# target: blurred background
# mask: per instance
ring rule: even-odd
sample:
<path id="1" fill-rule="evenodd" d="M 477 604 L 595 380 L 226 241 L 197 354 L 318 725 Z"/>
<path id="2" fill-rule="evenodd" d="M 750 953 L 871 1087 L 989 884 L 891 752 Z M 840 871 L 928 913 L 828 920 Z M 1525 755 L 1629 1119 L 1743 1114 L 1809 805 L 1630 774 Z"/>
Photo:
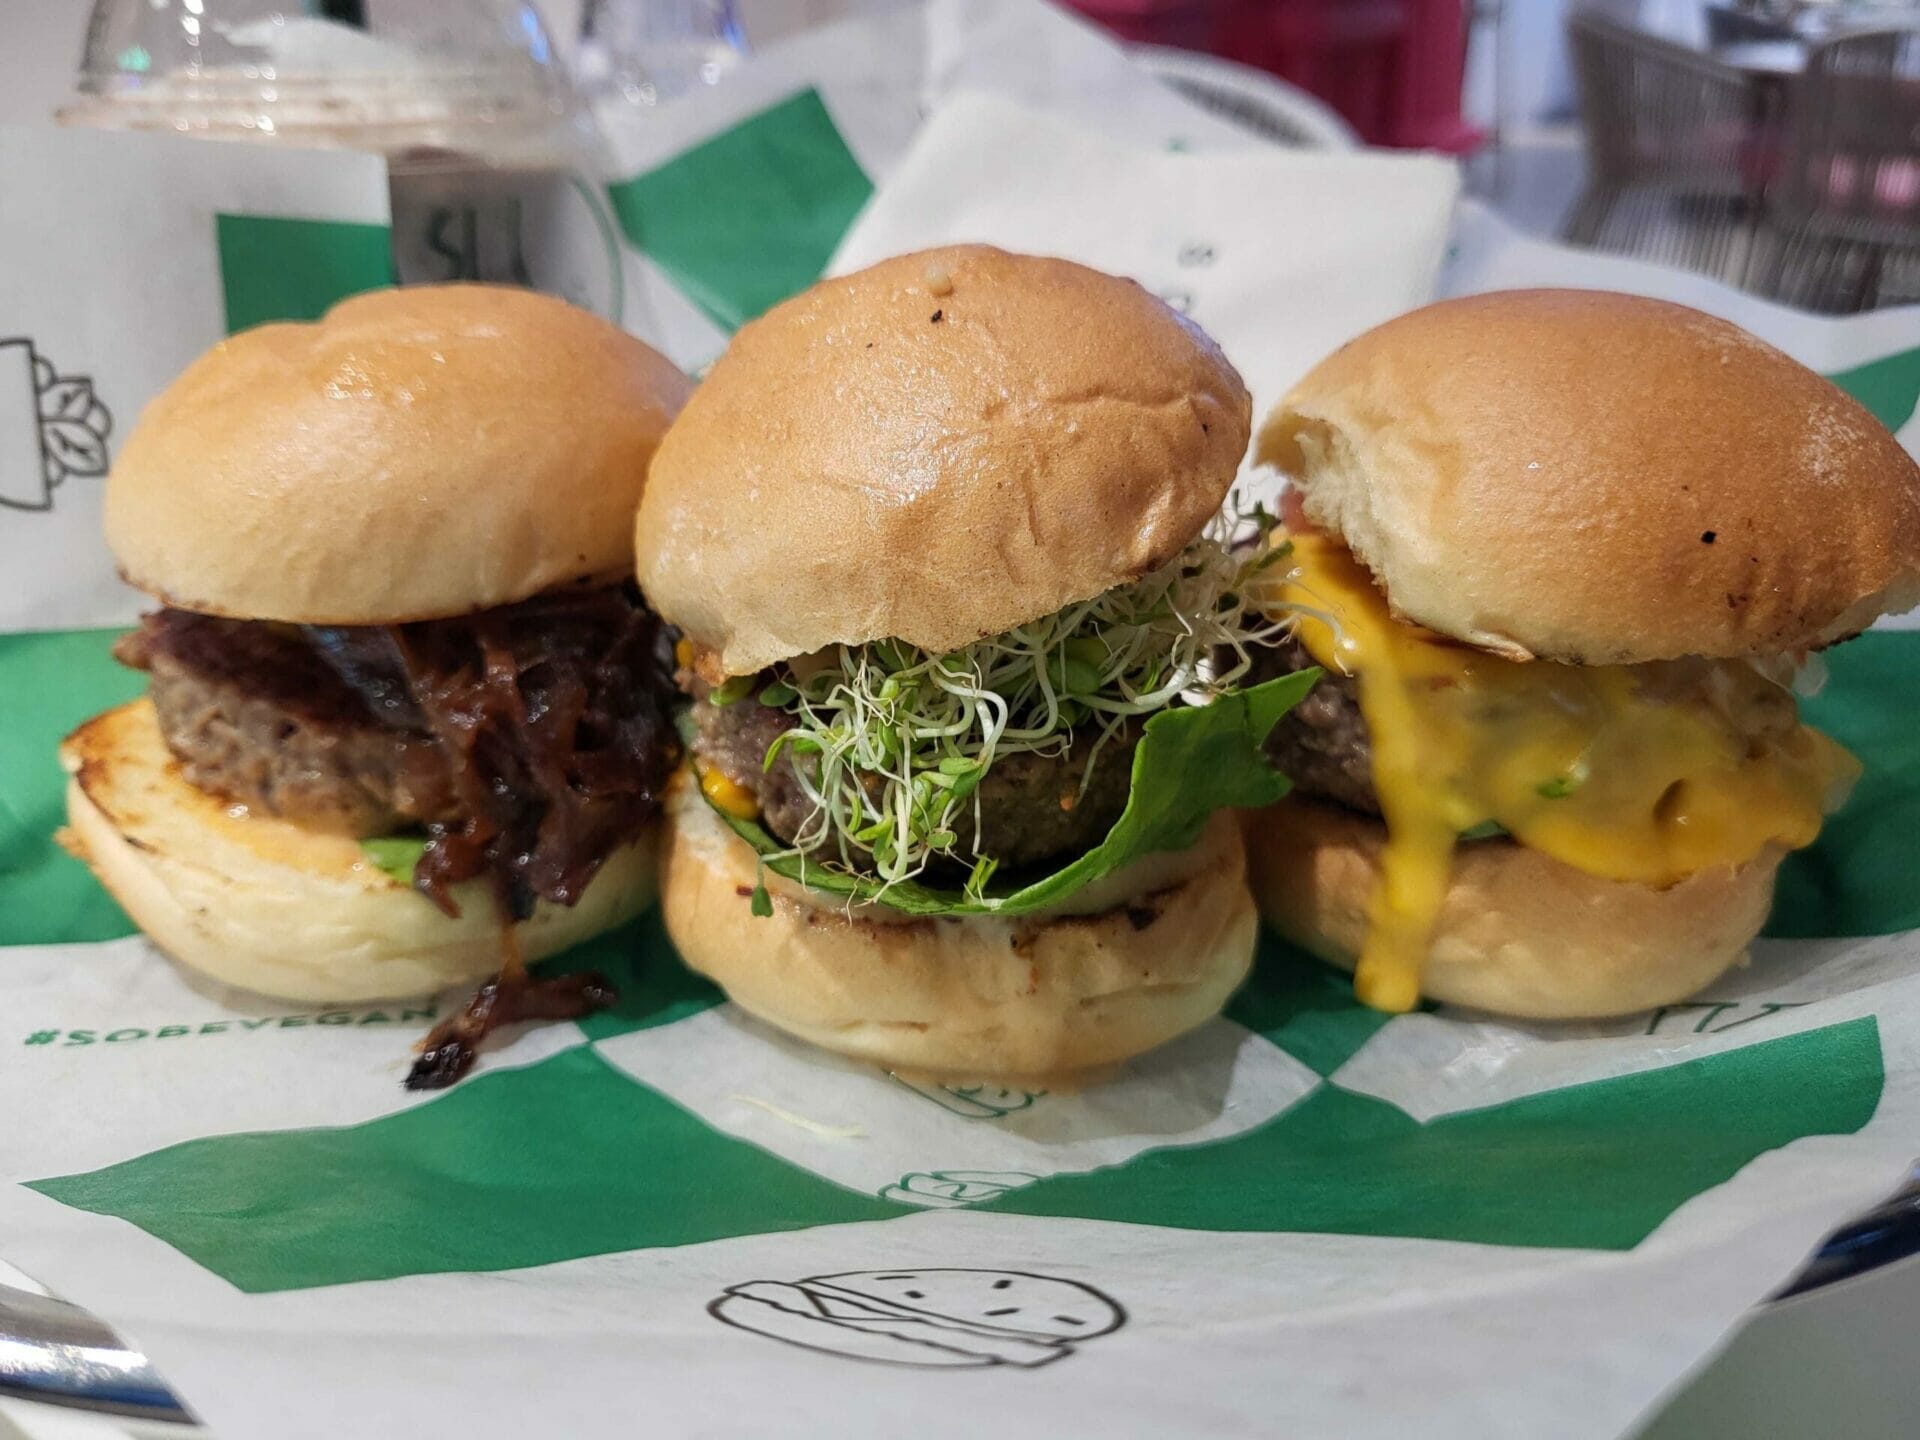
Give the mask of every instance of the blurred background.
<path id="1" fill-rule="evenodd" d="M 1165 83 L 1240 126 L 1281 143 L 1428 148 L 1462 157 L 1472 191 L 1529 232 L 1685 268 L 1812 312 L 1844 314 L 1920 300 L 1920 5 L 1910 0 L 1076 0 L 1069 7 L 1123 41 Z M 560 88 L 634 111 L 683 104 L 700 88 L 724 85 L 739 56 L 852 13 L 887 9 L 887 0 L 326 0 L 37 0 L 9 5 L 7 45 L 0 47 L 0 119 L 185 129 L 186 92 L 167 82 L 197 65 L 216 66 L 227 43 L 312 21 L 308 60 L 359 73 L 377 52 L 339 45 L 342 27 L 439 55 L 458 79 L 469 131 L 487 134 L 485 161 L 579 166 L 593 126 L 554 126 Z M 421 76 L 389 77 L 383 116 L 301 111 L 294 85 L 264 96 L 253 75 L 211 107 L 205 83 L 191 96 L 194 129 L 263 139 L 256 115 L 283 113 L 280 139 L 383 149 L 396 162 L 395 215 L 489 183 L 453 158 L 463 147 L 457 124 L 418 124 L 401 92 Z"/>

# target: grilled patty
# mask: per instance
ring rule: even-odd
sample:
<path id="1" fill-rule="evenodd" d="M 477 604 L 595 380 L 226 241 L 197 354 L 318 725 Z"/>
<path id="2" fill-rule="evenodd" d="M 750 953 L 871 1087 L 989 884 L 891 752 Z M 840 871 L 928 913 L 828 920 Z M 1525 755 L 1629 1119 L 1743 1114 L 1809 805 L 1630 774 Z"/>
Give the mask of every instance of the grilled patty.
<path id="1" fill-rule="evenodd" d="M 310 828 L 367 836 L 420 826 L 427 833 L 413 883 L 450 914 L 458 913 L 451 888 L 478 876 L 488 876 L 503 916 L 524 919 L 538 899 L 573 905 L 607 856 L 650 822 L 679 753 L 669 710 L 674 692 L 660 623 L 629 586 L 567 588 L 471 615 L 392 626 L 323 627 L 235 621 L 167 609 L 151 615 L 115 651 L 122 662 L 147 670 L 163 734 L 188 781 L 203 789 Z"/>
<path id="2" fill-rule="evenodd" d="M 1362 813 L 1377 815 L 1381 812 L 1371 777 L 1371 748 L 1367 726 L 1359 705 L 1357 680 L 1328 669 L 1302 702 L 1281 719 L 1268 740 L 1267 754 L 1301 794 L 1331 800 Z M 1255 671 L 1245 683 L 1252 684 L 1311 667 L 1314 661 L 1299 642 L 1290 635 L 1255 656 Z"/>
<path id="3" fill-rule="evenodd" d="M 1268 741 L 1268 755 L 1302 794 L 1330 800 L 1370 816 L 1381 813 L 1371 774 L 1371 745 L 1354 678 L 1327 669 L 1306 698 L 1279 722 Z M 1800 723 L 1793 693 L 1778 683 L 1763 683 L 1741 666 L 1695 659 L 1650 663 L 1635 668 L 1638 695 L 1651 702 L 1701 707 L 1718 715 L 1729 729 L 1758 743 L 1772 743 L 1793 730 Z M 1249 684 L 1310 666 L 1314 662 L 1297 640 L 1288 637 L 1258 656 Z"/>
<path id="4" fill-rule="evenodd" d="M 319 655 L 299 628 L 239 621 L 165 609 L 149 616 L 115 648 L 118 659 L 150 673 L 150 693 L 165 740 L 191 784 L 310 828 L 359 836 L 383 835 L 413 824 L 453 820 L 460 814 L 449 765 L 426 730 L 382 717 Z"/>
<path id="5" fill-rule="evenodd" d="M 1005 871 L 1074 858 L 1101 842 L 1125 808 L 1138 730 L 1131 728 L 1115 736 L 1101 751 L 1084 794 L 1080 792 L 1093 733 L 1075 736 L 1061 755 L 1018 753 L 997 757 L 982 779 L 973 799 L 955 818 L 956 854 L 972 857 L 977 834 L 980 852 L 996 859 Z M 790 844 L 814 814 L 814 806 L 802 787 L 791 751 L 784 751 L 771 769 L 764 768 L 764 756 L 775 739 L 796 722 L 786 712 L 743 699 L 721 708 L 702 696 L 694 704 L 695 754 L 757 797 L 763 826 Z"/>

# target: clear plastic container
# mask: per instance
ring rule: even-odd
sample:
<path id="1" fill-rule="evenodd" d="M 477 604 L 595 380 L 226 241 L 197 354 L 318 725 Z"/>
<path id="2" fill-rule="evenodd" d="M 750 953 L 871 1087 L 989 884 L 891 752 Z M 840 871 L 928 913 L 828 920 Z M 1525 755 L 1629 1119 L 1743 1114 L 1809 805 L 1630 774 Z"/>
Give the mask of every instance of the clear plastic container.
<path id="1" fill-rule="evenodd" d="M 507 0 L 310 0 L 304 8 L 283 0 L 95 0 L 76 95 L 56 116 L 65 124 L 171 132 L 217 140 L 347 149 L 383 154 L 389 163 L 396 276 L 404 283 L 475 279 L 543 289 L 619 321 L 624 309 L 619 243 L 600 180 L 603 161 L 597 135 L 533 8 Z"/>
<path id="2" fill-rule="evenodd" d="M 596 100 L 616 99 L 640 109 L 670 102 L 692 90 L 718 83 L 748 49 L 733 0 L 584 0 L 575 69 L 584 89 Z"/>

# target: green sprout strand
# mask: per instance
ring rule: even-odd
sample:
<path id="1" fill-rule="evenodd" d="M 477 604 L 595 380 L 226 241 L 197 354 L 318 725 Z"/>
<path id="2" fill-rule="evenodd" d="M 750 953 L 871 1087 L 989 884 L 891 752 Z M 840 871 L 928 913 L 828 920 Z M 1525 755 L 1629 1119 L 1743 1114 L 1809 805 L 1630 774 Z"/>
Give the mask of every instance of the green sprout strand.
<path id="1" fill-rule="evenodd" d="M 1225 520 L 1147 577 L 958 650 L 935 656 L 892 639 L 835 649 L 797 661 L 758 693 L 758 700 L 796 717 L 765 754 L 767 769 L 790 751 L 796 775 L 813 808 L 790 853 L 853 869 L 862 858 L 889 885 L 919 876 L 938 859 L 972 866 L 964 890 L 978 900 L 992 877 L 991 836 L 981 835 L 977 789 L 995 762 L 1012 754 L 1064 755 L 1083 748 L 1082 795 L 1101 753 L 1130 723 L 1180 703 L 1204 703 L 1235 687 L 1251 666 L 1251 647 L 1275 641 L 1288 627 L 1263 575 L 1290 547 L 1269 545 L 1273 519 L 1257 510 L 1250 521 Z M 961 855 L 958 823 L 971 807 L 976 851 Z"/>

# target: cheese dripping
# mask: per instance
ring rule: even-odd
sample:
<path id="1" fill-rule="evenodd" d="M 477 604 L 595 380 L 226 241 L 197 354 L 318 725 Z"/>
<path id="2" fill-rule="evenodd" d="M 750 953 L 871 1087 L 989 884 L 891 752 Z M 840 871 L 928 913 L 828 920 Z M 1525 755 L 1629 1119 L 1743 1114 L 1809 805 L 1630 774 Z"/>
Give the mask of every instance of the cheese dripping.
<path id="1" fill-rule="evenodd" d="M 1791 694 L 1744 662 L 1689 660 L 1627 666 L 1583 666 L 1506 660 L 1395 619 L 1371 576 L 1340 543 L 1317 533 L 1294 534 L 1279 598 L 1299 615 L 1296 635 L 1318 664 L 1355 677 L 1372 747 L 1372 777 L 1388 833 L 1356 973 L 1357 997 L 1380 1010 L 1405 1011 L 1417 1004 L 1428 945 L 1450 884 L 1452 852 L 1462 833 L 1491 825 L 1561 862 L 1597 877 L 1666 888 L 1705 868 L 1745 864 L 1770 844 L 1805 847 L 1860 773 L 1858 762 L 1838 744 L 1799 723 Z"/>

